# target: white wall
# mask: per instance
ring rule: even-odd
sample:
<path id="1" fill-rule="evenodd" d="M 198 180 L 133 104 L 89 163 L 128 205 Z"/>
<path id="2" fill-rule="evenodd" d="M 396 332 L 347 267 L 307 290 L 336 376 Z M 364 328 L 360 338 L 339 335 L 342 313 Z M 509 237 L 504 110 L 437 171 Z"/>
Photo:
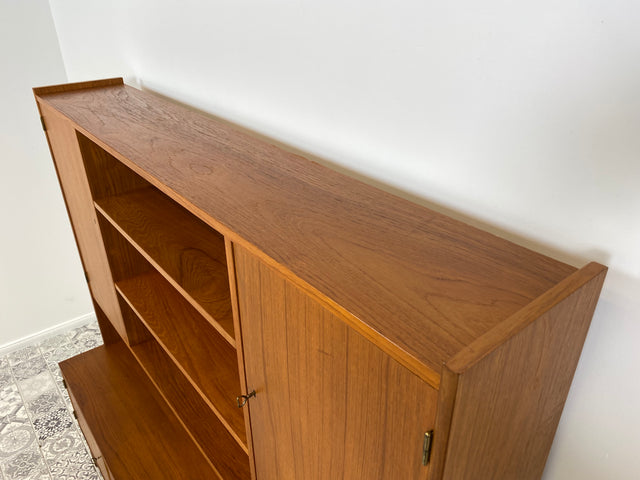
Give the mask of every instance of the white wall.
<path id="1" fill-rule="evenodd" d="M 640 324 L 640 221 L 640 3 L 620 0 L 511 2 L 502 0 L 444 2 L 418 1 L 325 0 L 321 2 L 272 0 L 154 2 L 150 0 L 99 2 L 80 0 L 50 0 L 70 81 L 124 75 L 128 80 L 259 131 L 345 168 L 362 174 L 388 188 L 578 266 L 594 259 L 611 267 L 545 473 L 545 479 L 636 479 L 640 473 L 640 385 L 638 380 Z"/>
<path id="2" fill-rule="evenodd" d="M 91 306 L 74 241 L 31 89 L 31 87 L 66 82 L 66 76 L 48 0 L 15 1 L 11 0 L 0 0 L 0 58 L 3 64 L 0 81 L 0 349 L 22 338 L 91 312 Z"/>

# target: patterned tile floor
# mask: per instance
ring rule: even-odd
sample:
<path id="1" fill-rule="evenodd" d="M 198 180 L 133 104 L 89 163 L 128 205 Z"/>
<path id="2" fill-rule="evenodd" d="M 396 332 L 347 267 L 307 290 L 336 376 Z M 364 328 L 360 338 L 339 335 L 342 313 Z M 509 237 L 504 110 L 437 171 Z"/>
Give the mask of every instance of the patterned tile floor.
<path id="1" fill-rule="evenodd" d="M 72 409 L 57 362 L 102 344 L 102 339 L 96 322 L 94 322 L 68 331 L 0 357 L 0 480 L 101 480 L 102 478 L 92 462 L 86 443 L 72 414 Z"/>

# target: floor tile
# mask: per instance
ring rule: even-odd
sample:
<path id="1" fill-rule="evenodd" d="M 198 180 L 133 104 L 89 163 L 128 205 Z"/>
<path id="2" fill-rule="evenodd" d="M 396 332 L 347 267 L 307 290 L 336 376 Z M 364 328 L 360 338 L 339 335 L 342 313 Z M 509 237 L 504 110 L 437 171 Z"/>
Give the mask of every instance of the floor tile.
<path id="1" fill-rule="evenodd" d="M 71 343 L 83 349 L 83 351 L 102 345 L 103 341 L 97 324 L 89 324 L 70 331 L 69 336 Z"/>
<path id="2" fill-rule="evenodd" d="M 11 457 L 24 450 L 32 447 L 37 448 L 38 444 L 35 433 L 28 421 L 22 422 L 12 422 L 2 426 L 0 434 L 0 463 L 5 459 Z"/>
<path id="3" fill-rule="evenodd" d="M 0 416 L 0 435 L 7 432 L 17 424 L 25 424 L 32 428 L 29 418 L 24 405 L 16 405 L 12 405 L 10 410 L 5 410 L 6 415 Z"/>
<path id="4" fill-rule="evenodd" d="M 86 442 L 75 419 L 71 415 L 71 406 L 68 394 L 63 384 L 58 362 L 102 344 L 97 322 L 70 330 L 6 355 L 0 358 L 0 480 L 103 480 L 91 459 Z"/>
<path id="5" fill-rule="evenodd" d="M 40 356 L 40 352 L 36 345 L 30 345 L 26 347 L 8 354 L 8 359 L 10 366 L 16 365 L 16 364 L 34 357 Z"/>
<path id="6" fill-rule="evenodd" d="M 38 355 L 38 356 L 25 360 L 11 367 L 11 370 L 16 381 L 25 380 L 35 376 L 47 370 L 47 365 L 42 355 Z"/>
<path id="7" fill-rule="evenodd" d="M 13 456 L 5 460 L 0 461 L 0 465 L 6 480 L 52 480 L 49 474 L 49 470 L 37 446 L 25 449 Z"/>
<path id="8" fill-rule="evenodd" d="M 49 370 L 47 370 L 27 379 L 16 381 L 23 398 L 23 401 L 28 402 L 36 398 L 46 392 L 56 388 L 53 378 Z"/>
<path id="9" fill-rule="evenodd" d="M 70 342 L 68 332 L 62 333 L 44 340 L 38 344 L 39 347 L 42 352 L 50 351 L 55 349 Z"/>
<path id="10" fill-rule="evenodd" d="M 64 400 L 57 389 L 53 389 L 46 392 L 27 403 L 26 408 L 33 421 L 34 420 L 41 418 L 60 408 L 66 408 Z"/>
<path id="11" fill-rule="evenodd" d="M 46 461 L 55 461 L 57 457 L 80 450 L 86 450 L 85 443 L 83 442 L 81 434 L 76 429 L 68 429 L 67 431 L 57 436 L 48 438 L 41 442 L 41 450 Z"/>
<path id="12" fill-rule="evenodd" d="M 40 441 L 44 441 L 48 438 L 59 436 L 69 430 L 73 425 L 72 417 L 66 407 L 62 406 L 61 408 L 58 408 L 33 421 L 33 425 Z"/>
<path id="13" fill-rule="evenodd" d="M 88 453 L 82 448 L 59 455 L 54 462 L 50 462 L 50 470 L 54 479 L 59 480 L 98 480 L 99 477 Z"/>
<path id="14" fill-rule="evenodd" d="M 65 360 L 85 351 L 86 350 L 77 345 L 70 343 L 60 345 L 54 349 L 43 353 L 44 357 L 48 365 L 56 364 L 64 360 Z"/>
<path id="15" fill-rule="evenodd" d="M 0 388 L 0 418 L 9 415 L 18 409 L 23 405 L 23 401 L 18 389 L 14 383 L 9 383 Z"/>
<path id="16" fill-rule="evenodd" d="M 6 386 L 10 384 L 14 383 L 14 381 L 11 373 L 10 370 L 6 369 L 0 369 L 0 390 Z"/>

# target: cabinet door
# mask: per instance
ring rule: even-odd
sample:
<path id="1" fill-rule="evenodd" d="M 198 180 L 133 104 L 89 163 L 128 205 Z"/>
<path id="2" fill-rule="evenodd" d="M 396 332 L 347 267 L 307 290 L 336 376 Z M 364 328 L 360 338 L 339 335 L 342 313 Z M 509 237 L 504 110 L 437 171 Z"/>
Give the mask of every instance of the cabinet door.
<path id="1" fill-rule="evenodd" d="M 257 479 L 261 480 L 316 479 L 417 479 L 426 477 L 427 468 L 421 464 L 424 433 L 433 429 L 437 392 L 339 319 L 278 273 L 241 248 L 235 247 L 235 258 L 243 348 L 248 392 L 255 389 L 257 395 L 248 402 Z"/>

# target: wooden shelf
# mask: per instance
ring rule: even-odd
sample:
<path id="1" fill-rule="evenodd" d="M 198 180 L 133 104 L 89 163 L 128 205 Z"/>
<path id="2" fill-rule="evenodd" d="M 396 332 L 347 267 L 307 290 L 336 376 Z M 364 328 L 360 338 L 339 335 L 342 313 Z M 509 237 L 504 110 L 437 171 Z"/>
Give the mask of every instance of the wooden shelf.
<path id="1" fill-rule="evenodd" d="M 153 271 L 136 277 L 116 283 L 116 289 L 206 401 L 240 444 L 246 449 L 247 442 L 243 414 L 237 407 L 235 399 L 241 393 L 236 352 L 188 302 L 157 272 Z"/>
<path id="2" fill-rule="evenodd" d="M 205 455 L 209 458 L 224 479 L 250 479 L 250 469 L 246 446 L 240 446 L 237 442 L 198 393 L 154 338 L 132 347 L 132 351 L 155 385 L 198 444 Z"/>
<path id="3" fill-rule="evenodd" d="M 223 237 L 173 201 L 154 188 L 146 188 L 121 195 L 104 198 L 95 202 L 96 208 L 187 298 L 194 307 L 214 325 L 231 345 L 235 346 L 233 322 L 224 241 Z"/>
<path id="4" fill-rule="evenodd" d="M 65 361 L 60 366 L 81 424 L 92 449 L 92 454 L 106 464 L 113 478 L 133 480 L 185 480 L 217 478 L 215 471 L 161 397 L 123 342 L 99 347 Z M 156 442 L 161 437 L 164 442 Z"/>

